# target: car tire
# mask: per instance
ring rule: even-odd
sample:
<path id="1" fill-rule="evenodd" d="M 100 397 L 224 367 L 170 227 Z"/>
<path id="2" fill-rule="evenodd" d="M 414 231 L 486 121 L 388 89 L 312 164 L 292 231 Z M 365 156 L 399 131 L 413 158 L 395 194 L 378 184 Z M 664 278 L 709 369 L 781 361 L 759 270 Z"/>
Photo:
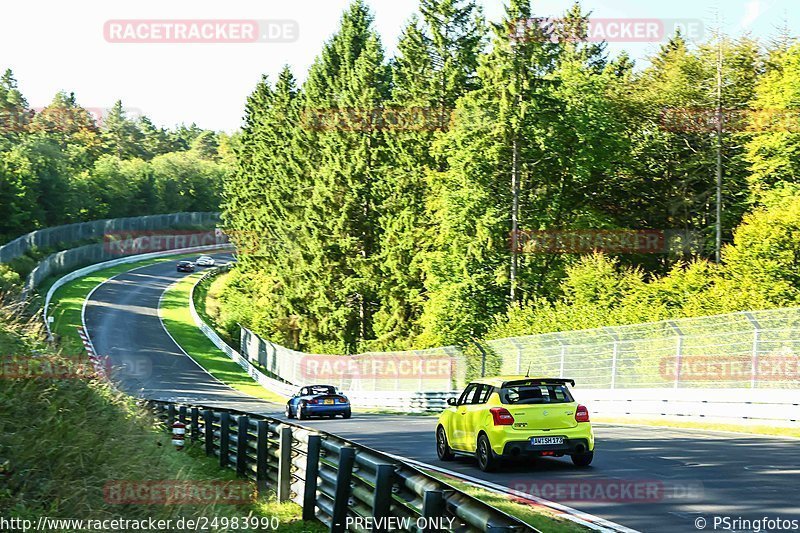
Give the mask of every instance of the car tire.
<path id="1" fill-rule="evenodd" d="M 593 459 L 593 451 L 580 454 L 574 454 L 570 457 L 575 466 L 582 467 L 586 467 L 590 465 Z"/>
<path id="2" fill-rule="evenodd" d="M 444 427 L 439 425 L 436 432 L 436 439 L 437 455 L 441 461 L 450 461 L 454 459 L 455 455 L 449 445 Z"/>
<path id="3" fill-rule="evenodd" d="M 287 404 L 285 410 L 285 415 L 287 419 L 291 419 L 293 418 L 290 405 Z"/>
<path id="4" fill-rule="evenodd" d="M 347 419 L 351 418 L 351 411 L 349 410 L 345 412 L 344 412 L 342 416 L 343 416 L 343 419 Z"/>
<path id="5" fill-rule="evenodd" d="M 485 472 L 491 472 L 497 469 L 500 460 L 496 456 L 491 447 L 489 439 L 485 434 L 482 434 L 478 437 L 476 451 L 476 456 L 478 463 L 480 469 Z"/>
<path id="6" fill-rule="evenodd" d="M 305 405 L 301 403 L 301 404 L 298 405 L 297 410 L 297 415 L 298 419 L 303 420 L 307 419 L 308 417 L 307 413 L 306 412 Z"/>

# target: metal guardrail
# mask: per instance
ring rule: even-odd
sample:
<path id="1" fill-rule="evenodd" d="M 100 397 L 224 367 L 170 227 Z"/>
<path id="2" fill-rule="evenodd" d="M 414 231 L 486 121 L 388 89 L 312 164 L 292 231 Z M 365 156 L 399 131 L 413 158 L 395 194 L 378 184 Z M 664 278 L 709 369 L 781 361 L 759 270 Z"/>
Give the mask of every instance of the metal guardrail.
<path id="1" fill-rule="evenodd" d="M 255 481 L 259 492 L 274 491 L 279 502 L 293 501 L 301 506 L 304 520 L 318 519 L 333 533 L 348 531 L 366 531 L 358 519 L 375 518 L 371 532 L 395 531 L 422 532 L 432 531 L 477 532 L 538 532 L 535 528 L 501 511 L 398 459 L 333 435 L 258 415 L 239 411 L 158 401 L 147 401 L 168 430 L 177 419 L 187 425 L 187 438 L 203 445 L 206 455 L 218 457 L 220 466 L 235 469 L 239 475 Z"/>
<path id="2" fill-rule="evenodd" d="M 184 212 L 177 213 L 97 220 L 45 228 L 28 233 L 14 239 L 0 246 L 0 263 L 7 263 L 24 254 L 33 248 L 49 248 L 63 244 L 69 244 L 101 237 L 108 232 L 131 231 L 141 231 L 163 229 L 180 225 L 206 225 L 218 222 L 221 215 L 217 212 Z"/>

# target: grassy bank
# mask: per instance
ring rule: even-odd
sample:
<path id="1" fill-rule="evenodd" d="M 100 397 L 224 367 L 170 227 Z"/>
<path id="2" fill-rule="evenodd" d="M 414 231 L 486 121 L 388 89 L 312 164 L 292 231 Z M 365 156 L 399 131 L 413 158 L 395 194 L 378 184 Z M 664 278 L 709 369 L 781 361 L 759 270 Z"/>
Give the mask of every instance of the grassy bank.
<path id="1" fill-rule="evenodd" d="M 125 518 L 130 520 L 210 517 L 279 517 L 282 531 L 324 531 L 320 524 L 299 522 L 300 508 L 293 504 L 278 504 L 266 498 L 234 505 L 207 499 L 201 504 L 119 504 L 107 496 L 109 488 L 120 482 L 148 483 L 169 480 L 199 486 L 237 479 L 233 471 L 220 469 L 216 460 L 205 457 L 200 448 L 190 447 L 180 453 L 172 447 L 168 435 L 156 425 L 152 416 L 132 400 L 85 374 L 71 376 L 46 372 L 51 366 L 40 366 L 43 359 L 61 368 L 74 364 L 73 360 L 52 353 L 35 339 L 36 333 L 19 325 L 9 325 L 11 316 L 0 316 L 0 353 L 2 357 L 0 397 L 0 517 L 36 520 L 40 517 L 91 519 Z M 237 529 L 224 527 L 219 531 L 232 531 Z"/>
<path id="2" fill-rule="evenodd" d="M 192 288 L 201 274 L 197 273 L 186 277 L 172 286 L 164 293 L 159 310 L 164 325 L 175 340 L 194 360 L 215 377 L 233 388 L 247 394 L 269 401 L 283 403 L 286 399 L 278 394 L 265 389 L 257 383 L 237 364 L 211 342 L 197 327 L 192 318 L 188 304 L 190 300 Z"/>

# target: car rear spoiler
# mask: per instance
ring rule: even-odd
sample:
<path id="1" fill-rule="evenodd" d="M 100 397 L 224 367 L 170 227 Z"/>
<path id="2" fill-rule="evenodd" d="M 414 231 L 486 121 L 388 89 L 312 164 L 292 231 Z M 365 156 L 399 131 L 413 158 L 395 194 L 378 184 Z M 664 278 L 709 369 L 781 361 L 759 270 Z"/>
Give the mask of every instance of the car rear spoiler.
<path id="1" fill-rule="evenodd" d="M 531 383 L 533 382 L 541 384 L 570 384 L 573 388 L 575 385 L 574 379 L 558 378 L 526 378 L 524 379 L 516 380 L 504 382 L 502 387 L 506 387 Z"/>

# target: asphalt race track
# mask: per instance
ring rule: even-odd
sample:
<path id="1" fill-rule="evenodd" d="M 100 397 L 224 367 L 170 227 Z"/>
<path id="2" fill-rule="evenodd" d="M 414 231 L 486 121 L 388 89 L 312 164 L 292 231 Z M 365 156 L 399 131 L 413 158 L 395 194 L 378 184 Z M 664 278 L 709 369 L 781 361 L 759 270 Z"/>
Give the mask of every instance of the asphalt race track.
<path id="1" fill-rule="evenodd" d="M 576 469 L 567 458 L 510 463 L 494 474 L 483 474 L 469 457 L 445 464 L 437 460 L 434 442 L 435 417 L 369 415 L 354 413 L 352 420 L 305 420 L 304 425 L 317 427 L 383 451 L 415 459 L 550 499 L 643 532 L 697 531 L 694 520 L 703 516 L 707 521 L 706 530 L 712 531 L 714 515 L 758 520 L 764 517 L 800 520 L 800 440 L 747 436 L 689 430 L 606 425 L 595 425 L 597 441 L 595 460 L 589 469 Z M 141 397 L 229 407 L 283 418 L 283 408 L 240 393 L 217 381 L 184 354 L 163 328 L 156 312 L 161 295 L 167 287 L 186 274 L 176 272 L 173 261 L 140 268 L 118 276 L 96 288 L 85 307 L 85 324 L 99 356 L 109 356 L 116 369 L 113 376 L 122 390 Z M 578 493 L 577 499 L 560 499 L 556 491 Z M 216 258 L 229 259 L 224 253 Z"/>

